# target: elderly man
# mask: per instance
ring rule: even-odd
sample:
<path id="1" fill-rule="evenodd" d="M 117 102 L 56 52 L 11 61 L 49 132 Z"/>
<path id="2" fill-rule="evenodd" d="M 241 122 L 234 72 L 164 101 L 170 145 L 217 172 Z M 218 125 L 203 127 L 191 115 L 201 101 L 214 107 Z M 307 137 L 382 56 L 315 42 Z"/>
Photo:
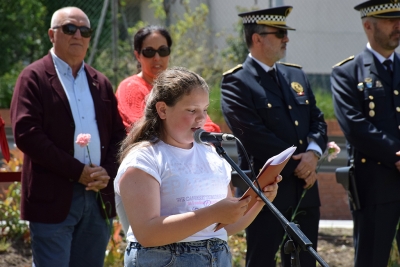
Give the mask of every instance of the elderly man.
<path id="1" fill-rule="evenodd" d="M 33 266 L 74 266 L 103 266 L 105 251 L 109 239 L 111 218 L 115 216 L 115 206 L 112 179 L 115 175 L 118 167 L 116 163 L 117 145 L 125 136 L 125 130 L 117 109 L 117 103 L 110 83 L 106 77 L 83 62 L 87 51 L 92 31 L 88 17 L 82 10 L 74 7 L 68 7 L 55 11 L 48 34 L 53 46 L 48 55 L 26 67 L 19 75 L 11 104 L 11 120 L 16 144 L 23 153 L 21 218 L 29 221 L 32 241 Z M 75 141 L 79 133 L 87 133 L 92 136 L 88 149 L 80 147 Z M 105 208 L 101 208 L 103 200 Z"/>
<path id="2" fill-rule="evenodd" d="M 279 192 L 274 202 L 275 206 L 289 219 L 300 200 L 304 189 L 309 189 L 302 201 L 295 220 L 300 224 L 300 228 L 313 243 L 315 250 L 317 245 L 318 227 L 320 214 L 319 209 L 320 204 L 318 192 L 316 169 L 317 162 L 327 145 L 326 125 L 321 111 L 317 108 L 315 98 L 305 75 L 300 66 L 292 64 L 278 63 L 285 55 L 288 39 L 288 30 L 295 30 L 286 25 L 286 19 L 293 7 L 284 6 L 239 14 L 243 18 L 245 38 L 250 53 L 244 63 L 225 73 L 221 84 L 222 98 L 222 108 L 225 119 L 233 133 L 240 139 L 251 159 L 250 163 L 246 162 L 245 154 L 239 149 L 239 164 L 242 169 L 248 169 L 251 163 L 257 172 L 269 158 L 294 145 L 297 149 L 294 156 L 288 163 L 282 173 L 283 179 L 279 186 Z M 246 230 L 247 245 L 246 266 L 266 266 L 275 267 L 275 255 L 284 235 L 283 227 L 269 209 L 265 208 Z M 308 253 L 304 252 L 300 254 L 300 262 L 302 266 L 315 266 L 317 261 Z M 285 266 L 290 266 L 290 256 L 282 254 L 282 260 Z"/>
<path id="3" fill-rule="evenodd" d="M 355 267 L 382 266 L 387 266 L 390 251 L 400 216 L 400 158 L 397 152 L 400 151 L 400 57 L 394 50 L 399 46 L 400 38 L 400 2 L 392 0 L 373 0 L 361 3 L 354 8 L 361 12 L 362 24 L 368 40 L 366 47 L 359 55 L 350 57 L 334 66 L 331 77 L 331 81 L 334 100 L 335 113 L 351 149 L 349 155 L 354 160 L 356 185 L 361 208 L 352 212 L 354 223 Z M 398 245 L 400 240 L 397 233 Z"/>

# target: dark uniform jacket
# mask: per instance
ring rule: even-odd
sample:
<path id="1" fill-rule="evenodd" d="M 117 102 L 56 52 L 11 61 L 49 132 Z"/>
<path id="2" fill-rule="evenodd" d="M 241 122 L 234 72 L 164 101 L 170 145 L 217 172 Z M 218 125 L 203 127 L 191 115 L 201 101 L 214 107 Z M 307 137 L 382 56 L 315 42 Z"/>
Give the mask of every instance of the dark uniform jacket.
<path id="1" fill-rule="evenodd" d="M 243 65 L 225 73 L 221 84 L 222 102 L 222 108 L 225 120 L 235 136 L 241 140 L 253 163 L 256 174 L 268 159 L 291 146 L 297 146 L 296 154 L 305 152 L 308 145 L 308 138 L 312 138 L 324 152 L 327 143 L 326 126 L 321 111 L 317 108 L 315 99 L 304 73 L 299 66 L 289 66 L 281 64 L 276 64 L 277 72 L 281 90 L 276 84 L 271 77 L 257 62 L 248 56 Z M 294 171 L 299 162 L 291 158 L 281 174 L 283 178 L 279 185 L 279 192 L 273 203 L 280 209 L 286 210 L 290 206 L 294 208 L 297 204 L 303 191 L 304 181 L 294 176 Z M 302 207 L 312 207 L 320 205 L 317 184 L 309 190 L 302 202 Z M 248 169 L 248 165 L 242 151 L 238 148 L 239 158 L 239 164 L 242 169 Z"/>
<path id="2" fill-rule="evenodd" d="M 400 149 L 400 76 L 395 74 L 393 79 L 374 55 L 366 48 L 362 53 L 339 64 L 333 69 L 331 79 L 334 102 L 335 112 L 340 125 L 349 144 L 354 147 L 355 151 L 354 157 L 356 181 L 361 206 L 377 204 L 400 200 L 400 174 L 394 163 L 400 160 L 396 153 Z M 399 55 L 395 53 L 393 65 L 394 73 L 400 73 L 400 66 Z"/>
<path id="3" fill-rule="evenodd" d="M 58 223 L 63 221 L 68 214 L 71 205 L 73 190 L 73 183 L 78 181 L 85 165 L 74 157 L 74 141 L 75 124 L 67 97 L 58 77 L 54 65 L 50 52 L 49 54 L 25 68 L 19 76 L 16 84 L 11 106 L 11 119 L 14 136 L 17 147 L 24 153 L 24 159 L 22 171 L 22 186 L 21 217 L 25 220 L 46 223 Z M 108 186 L 100 191 L 110 218 L 116 216 L 113 183 L 118 167 L 117 160 L 118 144 L 126 136 L 124 127 L 118 112 L 116 99 L 111 84 L 105 76 L 85 63 L 85 69 L 89 87 L 93 100 L 101 147 L 101 160 L 100 165 L 105 168 L 110 178 Z M 98 199 L 99 208 L 102 212 L 100 199 Z"/>

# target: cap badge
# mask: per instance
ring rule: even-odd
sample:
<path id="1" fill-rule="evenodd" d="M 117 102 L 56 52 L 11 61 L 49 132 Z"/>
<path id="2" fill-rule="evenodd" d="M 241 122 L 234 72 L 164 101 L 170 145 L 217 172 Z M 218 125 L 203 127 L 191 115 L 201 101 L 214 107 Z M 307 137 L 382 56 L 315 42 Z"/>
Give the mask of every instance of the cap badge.
<path id="1" fill-rule="evenodd" d="M 292 82 L 291 85 L 292 88 L 299 96 L 304 95 L 304 91 L 302 85 L 300 83 L 296 82 Z"/>

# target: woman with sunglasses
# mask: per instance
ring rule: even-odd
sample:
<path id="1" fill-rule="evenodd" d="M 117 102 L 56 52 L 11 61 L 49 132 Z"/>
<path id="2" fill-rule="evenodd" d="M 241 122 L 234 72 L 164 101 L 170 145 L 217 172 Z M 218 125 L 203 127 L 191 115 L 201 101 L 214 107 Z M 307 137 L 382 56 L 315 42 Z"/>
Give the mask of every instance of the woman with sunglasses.
<path id="1" fill-rule="evenodd" d="M 137 31 L 134 37 L 134 54 L 138 62 L 137 66 L 138 73 L 125 79 L 120 83 L 116 92 L 116 96 L 118 101 L 118 108 L 124 124 L 128 132 L 133 123 L 142 117 L 145 105 L 145 99 L 152 89 L 153 82 L 159 73 L 163 71 L 168 67 L 172 43 L 171 37 L 168 31 L 163 27 L 154 25 L 149 25 Z M 211 132 L 220 132 L 219 126 L 212 122 L 208 115 L 204 130 Z"/>
<path id="2" fill-rule="evenodd" d="M 137 66 L 138 73 L 125 79 L 120 83 L 116 92 L 116 97 L 118 101 L 118 109 L 128 133 L 133 124 L 141 118 L 144 113 L 145 103 L 146 98 L 152 90 L 153 83 L 159 73 L 167 69 L 169 61 L 169 57 L 172 44 L 172 40 L 168 31 L 161 26 L 149 25 L 137 31 L 134 37 L 134 54 L 138 62 Z M 129 225 L 119 193 L 115 193 L 115 197 L 118 216 L 123 228 L 124 232 L 127 233 Z M 205 130 L 211 132 L 220 132 L 219 126 L 212 122 L 207 114 L 206 122 L 204 126 Z"/>

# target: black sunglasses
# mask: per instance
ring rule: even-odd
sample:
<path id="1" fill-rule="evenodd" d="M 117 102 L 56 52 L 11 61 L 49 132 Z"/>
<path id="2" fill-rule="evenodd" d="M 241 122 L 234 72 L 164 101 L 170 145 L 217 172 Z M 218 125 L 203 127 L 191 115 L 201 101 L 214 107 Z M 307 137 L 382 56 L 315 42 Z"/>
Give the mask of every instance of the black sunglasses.
<path id="1" fill-rule="evenodd" d="M 70 35 L 74 35 L 79 28 L 80 33 L 82 37 L 87 38 L 91 37 L 92 31 L 93 31 L 92 29 L 85 26 L 77 26 L 73 24 L 64 24 L 66 25 L 56 26 L 52 28 L 55 29 L 61 28 L 64 34 Z"/>
<path id="2" fill-rule="evenodd" d="M 151 58 L 155 56 L 156 52 L 158 53 L 160 57 L 165 57 L 169 55 L 170 55 L 170 48 L 165 46 L 163 46 L 156 50 L 152 48 L 146 48 L 141 50 L 141 54 L 142 53 L 144 57 L 149 58 Z"/>
<path id="3" fill-rule="evenodd" d="M 287 37 L 288 33 L 287 30 L 281 29 L 275 32 L 265 32 L 257 33 L 260 35 L 275 34 L 276 37 L 280 39 L 283 39 L 286 35 Z"/>

